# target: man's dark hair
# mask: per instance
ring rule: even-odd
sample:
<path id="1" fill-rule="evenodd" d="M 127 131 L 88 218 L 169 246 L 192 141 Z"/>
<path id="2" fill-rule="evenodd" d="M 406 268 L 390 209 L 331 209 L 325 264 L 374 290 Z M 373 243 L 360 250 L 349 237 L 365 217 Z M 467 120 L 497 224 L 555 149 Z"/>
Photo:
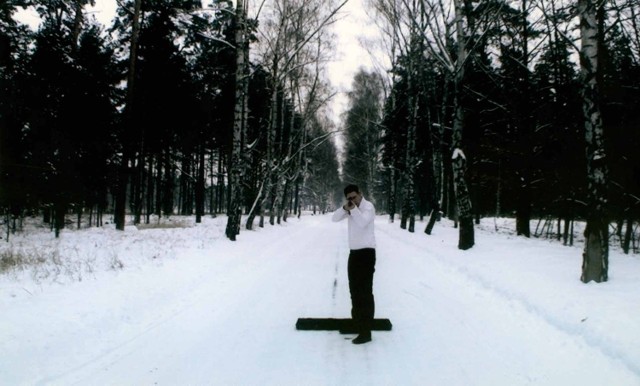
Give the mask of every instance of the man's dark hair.
<path id="1" fill-rule="evenodd" d="M 360 191 L 357 185 L 352 184 L 348 184 L 344 189 L 344 192 L 345 198 L 349 193 L 354 192 L 360 194 Z"/>

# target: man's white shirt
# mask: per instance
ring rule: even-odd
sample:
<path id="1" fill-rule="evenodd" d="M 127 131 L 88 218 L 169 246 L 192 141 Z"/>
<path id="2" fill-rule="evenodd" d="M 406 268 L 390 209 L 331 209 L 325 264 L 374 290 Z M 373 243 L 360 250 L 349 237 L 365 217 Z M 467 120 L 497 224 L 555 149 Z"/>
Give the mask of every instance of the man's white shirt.
<path id="1" fill-rule="evenodd" d="M 332 221 L 337 222 L 347 218 L 348 220 L 348 232 L 349 248 L 353 250 L 367 248 L 376 248 L 374 229 L 375 209 L 374 205 L 363 197 L 359 205 L 348 211 L 341 207 L 333 213 Z"/>

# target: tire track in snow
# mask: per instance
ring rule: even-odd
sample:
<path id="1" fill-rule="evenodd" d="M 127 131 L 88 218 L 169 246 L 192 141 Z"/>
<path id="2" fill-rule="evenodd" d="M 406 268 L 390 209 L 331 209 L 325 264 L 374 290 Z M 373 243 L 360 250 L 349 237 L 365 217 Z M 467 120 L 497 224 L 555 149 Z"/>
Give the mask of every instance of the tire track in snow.
<path id="1" fill-rule="evenodd" d="M 42 377 L 35 381 L 36 385 L 53 384 L 82 384 L 91 383 L 94 376 L 103 376 L 106 370 L 117 366 L 140 351 L 145 351 L 144 343 L 152 336 L 172 336 L 172 331 L 164 332 L 167 326 L 178 323 L 176 319 L 185 318 L 195 309 L 202 308 L 203 304 L 213 303 L 211 291 L 212 287 L 206 285 L 210 278 L 206 271 L 197 273 L 194 281 L 185 283 L 183 289 L 173 297 L 168 298 L 162 309 L 140 321 L 138 328 L 123 339 L 119 339 L 84 361 L 57 373 Z M 237 301 L 244 302 L 255 293 L 237 290 L 251 288 L 251 283 L 246 282 L 247 270 L 251 270 L 250 265 L 263 256 L 271 257 L 281 255 L 287 248 L 290 238 L 298 237 L 304 230 L 304 226 L 287 227 L 287 237 L 268 237 L 266 242 L 253 243 L 251 239 L 265 237 L 262 233 L 272 232 L 277 229 L 262 230 L 243 234 L 242 240 L 235 243 L 234 253 L 238 259 L 249 255 L 253 257 L 233 267 L 233 272 L 225 272 L 226 282 L 230 284 L 215 287 L 214 299 L 223 298 L 234 292 L 234 296 L 241 291 L 243 296 Z M 282 268 L 293 255 L 289 255 L 284 259 L 273 258 L 268 270 L 254 272 L 249 276 L 261 283 L 275 276 Z M 212 249 L 204 249 L 199 253 L 215 255 L 216 245 L 212 245 Z M 222 315 L 220 322 L 237 316 L 235 312 L 231 315 Z M 211 262 L 202 268 L 206 270 L 215 266 L 215 261 Z M 231 243 L 225 239 L 216 242 Z M 186 260 L 178 264 L 190 264 Z M 185 298 L 185 293 L 190 295 Z"/>
<path id="2" fill-rule="evenodd" d="M 420 251 L 422 255 L 429 259 L 430 263 L 435 264 L 444 272 L 449 273 L 450 278 L 455 280 L 464 287 L 464 284 L 472 284 L 466 290 L 472 292 L 483 292 L 492 297 L 499 299 L 510 308 L 521 310 L 527 314 L 534 320 L 540 321 L 577 343 L 582 342 L 590 349 L 599 353 L 613 363 L 619 363 L 636 376 L 640 377 L 640 364 L 636 363 L 626 354 L 617 348 L 590 334 L 582 334 L 569 324 L 540 308 L 524 297 L 497 286 L 479 274 L 472 272 L 464 266 L 457 265 L 438 256 L 433 250 L 433 244 L 426 245 L 414 240 L 417 234 L 401 233 L 402 242 L 415 248 Z M 391 232 L 386 226 L 377 226 L 376 231 L 384 234 L 387 240 L 400 243 L 397 239 L 399 233 Z M 429 239 L 425 237 L 424 242 L 429 243 Z M 459 253 L 474 253 L 472 252 L 464 252 Z M 415 294 L 409 294 L 415 297 Z M 427 287 L 428 285 L 421 283 Z"/>
<path id="3" fill-rule="evenodd" d="M 550 353 L 561 359 L 575 353 L 588 360 L 583 363 L 587 374 L 593 374 L 601 364 L 609 376 L 613 369 L 626 376 L 629 372 L 625 365 L 611 366 L 609 358 L 588 347 L 578 351 L 584 344 L 544 321 L 540 310 L 529 310 L 505 289 L 497 288 L 485 278 L 472 278 L 474 274 L 437 255 L 425 236 L 391 232 L 391 227 L 377 224 L 379 256 L 374 284 L 379 317 L 391 317 L 395 331 L 376 334 L 373 344 L 355 347 L 334 332 L 295 332 L 295 316 L 321 316 L 336 309 L 342 315 L 349 300 L 345 272 L 340 272 L 346 261 L 346 234 L 328 218 L 319 216 L 288 227 L 271 227 L 255 232 L 243 232 L 232 250 L 226 240 L 217 240 L 204 254 L 211 253 L 211 263 L 181 261 L 171 267 L 192 266 L 180 276 L 190 273 L 192 282 L 170 285 L 170 289 L 181 292 L 167 298 L 161 310 L 137 319 L 129 337 L 137 332 L 142 333 L 129 343 L 121 333 L 111 343 L 124 343 L 111 354 L 100 357 L 83 368 L 57 379 L 52 383 L 115 384 L 258 384 L 265 385 L 430 384 L 485 385 L 572 384 L 556 372 L 564 370 L 563 365 L 548 365 L 542 372 L 529 349 L 540 355 L 540 348 L 560 349 L 561 353 Z M 494 331 L 515 321 L 516 345 Z M 145 323 L 153 320 L 153 315 L 171 317 L 170 310 L 182 311 L 151 330 L 144 330 Z M 543 333 L 550 341 L 536 344 L 527 327 Z M 467 298 L 481 305 L 466 311 Z M 413 256 L 398 256 L 399 252 L 415 252 Z M 301 310 L 311 310 L 314 315 L 300 315 Z M 231 255 L 221 258 L 218 247 Z M 615 385 L 631 384 L 628 377 Z M 501 371 L 497 377 L 487 371 Z M 153 271 L 144 271 L 145 276 L 154 275 Z M 485 316 L 486 311 L 499 314 Z"/>

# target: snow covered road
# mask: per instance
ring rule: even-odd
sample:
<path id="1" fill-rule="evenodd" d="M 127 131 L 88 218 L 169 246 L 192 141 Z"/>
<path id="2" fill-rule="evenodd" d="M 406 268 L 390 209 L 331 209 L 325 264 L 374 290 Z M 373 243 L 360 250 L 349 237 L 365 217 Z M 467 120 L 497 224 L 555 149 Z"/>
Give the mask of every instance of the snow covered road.
<path id="1" fill-rule="evenodd" d="M 176 249 L 175 258 L 66 285 L 50 285 L 38 292 L 2 282 L 0 297 L 0 384 L 7 385 L 105 385 L 569 385 L 640 385 L 640 333 L 637 327 L 637 285 L 640 273 L 637 259 L 611 263 L 630 267 L 604 285 L 582 285 L 577 279 L 579 264 L 575 250 L 538 240 L 506 240 L 505 235 L 477 234 L 477 246 L 466 252 L 456 250 L 457 230 L 438 224 L 434 236 L 404 232 L 381 215 L 376 221 L 378 245 L 374 292 L 376 299 L 376 317 L 392 319 L 393 331 L 373 333 L 373 343 L 355 347 L 348 340 L 354 336 L 322 331 L 295 331 L 295 323 L 298 317 L 349 317 L 350 303 L 346 273 L 346 223 L 333 224 L 328 216 L 304 216 L 302 220 L 292 219 L 288 223 L 251 232 L 243 231 L 235 244 L 221 237 Z M 185 231 L 200 239 L 213 231 L 206 223 Z"/>

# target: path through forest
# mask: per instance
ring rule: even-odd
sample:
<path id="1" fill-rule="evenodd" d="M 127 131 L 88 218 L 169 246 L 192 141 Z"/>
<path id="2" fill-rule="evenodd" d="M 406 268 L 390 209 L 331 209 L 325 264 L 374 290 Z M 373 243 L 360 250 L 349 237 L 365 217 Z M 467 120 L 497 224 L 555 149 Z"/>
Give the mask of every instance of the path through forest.
<path id="1" fill-rule="evenodd" d="M 381 216 L 377 218 L 378 260 L 374 283 L 377 317 L 391 319 L 394 328 L 389 332 L 374 332 L 372 343 L 356 347 L 348 340 L 354 337 L 336 332 L 295 331 L 295 323 L 298 317 L 348 317 L 350 305 L 346 275 L 346 223 L 332 223 L 329 216 L 304 216 L 302 221 L 293 218 L 286 225 L 242 233 L 236 243 L 221 238 L 200 248 L 182 249 L 175 259 L 82 282 L 52 287 L 40 294 L 2 296 L 3 317 L 0 326 L 0 384 L 13 385 L 25 384 L 212 385 L 540 385 L 595 384 L 640 385 L 639 350 L 619 344 L 609 333 L 581 329 L 590 321 L 581 305 L 567 299 L 563 310 L 554 310 L 554 300 L 528 295 L 516 283 L 536 282 L 535 271 L 527 272 L 527 260 L 514 258 L 513 267 L 503 265 L 506 254 L 470 267 L 465 258 L 483 259 L 493 239 L 480 235 L 478 246 L 466 252 L 456 250 L 456 231 L 439 224 L 434 236 L 407 233 Z M 563 297 L 560 286 L 552 275 L 538 285 L 551 288 L 548 297 Z M 531 260 L 541 252 L 528 242 L 519 252 Z M 490 263 L 497 272 L 512 276 L 511 281 L 492 282 Z"/>

